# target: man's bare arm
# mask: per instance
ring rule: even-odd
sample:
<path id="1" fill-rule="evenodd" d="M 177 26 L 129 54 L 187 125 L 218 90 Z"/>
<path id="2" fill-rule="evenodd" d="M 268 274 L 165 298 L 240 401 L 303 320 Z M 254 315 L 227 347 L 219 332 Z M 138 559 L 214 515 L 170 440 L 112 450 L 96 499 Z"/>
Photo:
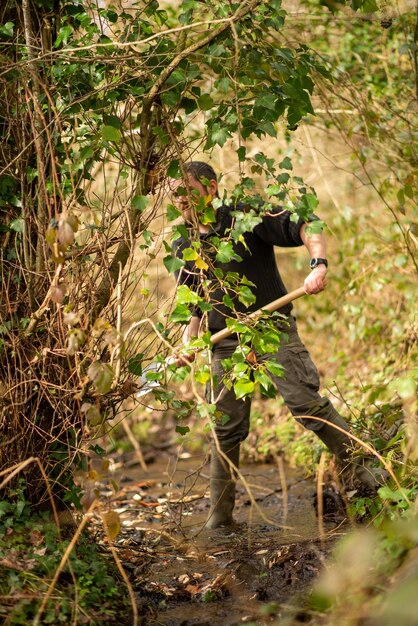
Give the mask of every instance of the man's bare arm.
<path id="1" fill-rule="evenodd" d="M 185 329 L 183 335 L 183 344 L 187 344 L 190 340 L 197 337 L 199 333 L 199 331 L 201 320 L 198 316 L 193 316 L 190 321 L 188 325 Z"/>
<path id="2" fill-rule="evenodd" d="M 326 241 L 323 233 L 308 234 L 306 231 L 308 225 L 304 224 L 301 228 L 300 233 L 301 238 L 310 255 L 310 258 L 322 258 L 326 259 Z M 313 294 L 318 293 L 324 289 L 327 283 L 326 279 L 327 269 L 326 265 L 320 264 L 310 272 L 310 273 L 305 279 L 304 284 L 305 290 L 307 294 Z"/>

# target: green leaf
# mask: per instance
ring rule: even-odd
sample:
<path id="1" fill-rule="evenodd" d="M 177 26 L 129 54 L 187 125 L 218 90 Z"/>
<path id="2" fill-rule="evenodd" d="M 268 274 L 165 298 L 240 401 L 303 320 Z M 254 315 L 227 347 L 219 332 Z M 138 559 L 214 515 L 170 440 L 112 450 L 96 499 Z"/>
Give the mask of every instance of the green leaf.
<path id="1" fill-rule="evenodd" d="M 225 143 L 226 142 L 230 135 L 229 131 L 225 128 L 221 127 L 218 127 L 213 130 L 210 136 L 211 142 L 218 145 L 222 147 Z"/>
<path id="2" fill-rule="evenodd" d="M 204 368 L 199 369 L 199 371 L 195 373 L 195 379 L 198 383 L 202 384 L 206 384 L 210 381 L 211 377 L 211 372 L 209 367 L 207 366 L 202 367 Z"/>
<path id="3" fill-rule="evenodd" d="M 208 224 L 215 223 L 216 221 L 216 216 L 215 211 L 212 205 L 207 205 L 204 210 L 200 218 L 201 223 L 206 225 Z"/>
<path id="4" fill-rule="evenodd" d="M 162 371 L 155 371 L 149 370 L 148 372 L 147 370 L 145 377 L 147 381 L 159 381 L 163 379 L 164 377 L 164 372 Z"/>
<path id="5" fill-rule="evenodd" d="M 181 211 L 178 210 L 173 204 L 169 204 L 167 207 L 167 217 L 168 221 L 172 221 L 176 219 L 181 216 Z"/>
<path id="6" fill-rule="evenodd" d="M 378 493 L 379 497 L 383 500 L 388 500 L 394 503 L 404 501 L 406 496 L 408 497 L 412 491 L 409 489 L 401 489 L 403 490 L 398 489 L 394 491 L 388 486 L 383 486 L 378 489 Z"/>
<path id="7" fill-rule="evenodd" d="M 232 333 L 246 333 L 248 329 L 246 325 L 236 320 L 227 317 L 226 322 L 227 328 L 231 330 Z"/>
<path id="8" fill-rule="evenodd" d="M 187 239 L 189 235 L 188 232 L 187 228 L 185 224 L 178 224 L 172 227 L 171 240 L 172 242 L 176 240 L 177 239 L 182 238 Z"/>
<path id="9" fill-rule="evenodd" d="M 139 353 L 133 357 L 129 359 L 128 364 L 128 371 L 133 374 L 137 376 L 141 376 L 142 374 L 142 360 L 144 356 L 144 354 L 143 353 Z"/>
<path id="10" fill-rule="evenodd" d="M 228 263 L 232 260 L 241 261 L 241 257 L 235 253 L 232 242 L 224 241 L 220 241 L 217 254 L 215 259 L 221 263 Z"/>
<path id="11" fill-rule="evenodd" d="M 158 137 L 159 140 L 163 146 L 168 145 L 168 144 L 170 140 L 168 133 L 162 128 L 158 126 L 152 129 L 153 134 Z"/>
<path id="12" fill-rule="evenodd" d="M 315 221 L 308 222 L 306 228 L 306 232 L 308 235 L 313 234 L 319 234 L 323 232 L 325 228 L 325 223 L 321 220 L 313 220 Z"/>
<path id="13" fill-rule="evenodd" d="M 240 162 L 244 162 L 246 158 L 246 148 L 243 146 L 241 146 L 237 151 L 237 155 Z"/>
<path id="14" fill-rule="evenodd" d="M 174 257 L 171 255 L 164 257 L 163 262 L 164 264 L 169 273 L 173 273 L 178 270 L 185 265 L 185 262 L 181 259 Z"/>
<path id="15" fill-rule="evenodd" d="M 137 211 L 141 213 L 144 211 L 148 204 L 148 199 L 146 196 L 140 195 L 139 196 L 135 196 L 132 200 L 132 207 Z"/>
<path id="16" fill-rule="evenodd" d="M 68 41 L 68 39 L 73 32 L 74 30 L 72 26 L 68 24 L 66 24 L 59 29 L 57 38 L 56 39 L 54 43 L 54 48 L 58 48 L 61 44 L 66 45 Z"/>
<path id="17" fill-rule="evenodd" d="M 197 104 L 196 100 L 189 98 L 184 97 L 181 101 L 180 106 L 185 109 L 184 110 L 187 116 L 188 115 L 190 114 L 197 109 Z"/>
<path id="18" fill-rule="evenodd" d="M 260 369 L 254 370 L 254 378 L 256 383 L 258 383 L 264 392 L 272 397 L 276 396 L 275 388 L 271 380 L 265 372 Z"/>
<path id="19" fill-rule="evenodd" d="M 270 136 L 275 138 L 277 133 L 275 128 L 271 121 L 265 121 L 265 122 L 259 125 L 259 129 L 264 133 Z"/>
<path id="20" fill-rule="evenodd" d="M 26 504 L 25 500 L 21 499 L 17 502 L 15 509 L 15 514 L 17 518 L 20 518 L 23 511 L 26 505 Z"/>
<path id="21" fill-rule="evenodd" d="M 141 234 L 145 242 L 145 246 L 141 246 L 141 248 L 148 247 L 153 243 L 153 236 L 152 238 L 153 233 L 151 231 L 145 230 L 141 232 Z"/>
<path id="22" fill-rule="evenodd" d="M 397 193 L 397 197 L 399 204 L 400 204 L 402 208 L 405 202 L 405 196 L 404 191 L 403 189 L 399 189 Z"/>
<path id="23" fill-rule="evenodd" d="M 212 98 L 209 94 L 204 94 L 198 98 L 197 102 L 199 107 L 202 111 L 206 111 L 211 109 L 214 105 L 214 102 Z"/>
<path id="24" fill-rule="evenodd" d="M 254 382 L 247 378 L 243 378 L 239 380 L 234 384 L 234 390 L 236 398 L 239 399 L 243 398 L 253 393 L 254 389 Z"/>
<path id="25" fill-rule="evenodd" d="M 232 310 L 234 310 L 235 306 L 233 301 L 231 297 L 227 294 L 225 294 L 222 300 L 224 305 Z"/>
<path id="26" fill-rule="evenodd" d="M 319 203 L 317 196 L 311 193 L 307 193 L 304 198 L 310 211 L 314 212 L 317 207 Z"/>
<path id="27" fill-rule="evenodd" d="M 230 87 L 230 79 L 226 77 L 224 77 L 215 82 L 215 86 L 218 90 L 219 91 L 223 93 L 227 93 L 229 91 Z"/>
<path id="28" fill-rule="evenodd" d="M 186 78 L 185 73 L 182 69 L 176 68 L 170 75 L 166 80 L 166 84 L 171 85 L 177 85 L 177 84 L 185 82 Z"/>
<path id="29" fill-rule="evenodd" d="M 277 330 L 271 330 L 265 331 L 265 330 L 261 333 L 257 333 L 253 339 L 254 345 L 258 352 L 265 354 L 271 353 L 275 351 L 279 348 L 280 344 L 280 338 L 279 334 Z"/>
<path id="30" fill-rule="evenodd" d="M 186 285 L 180 285 L 177 290 L 177 302 L 183 304 L 196 304 L 200 301 L 200 297 Z"/>
<path id="31" fill-rule="evenodd" d="M 375 0 L 353 0 L 352 3 L 354 9 L 358 9 L 360 8 L 362 12 L 366 13 L 370 13 L 378 11 L 378 6 Z"/>
<path id="32" fill-rule="evenodd" d="M 261 94 L 256 98 L 255 102 L 255 106 L 260 108 L 274 110 L 275 108 L 275 104 L 277 97 L 275 94 L 263 93 L 265 94 Z"/>
<path id="33" fill-rule="evenodd" d="M 180 434 L 184 436 L 185 435 L 189 432 L 190 432 L 190 428 L 187 426 L 182 426 L 176 425 L 175 430 Z"/>
<path id="34" fill-rule="evenodd" d="M 267 361 L 266 360 L 265 365 L 268 371 L 275 376 L 279 377 L 283 377 L 284 373 L 284 369 L 282 365 L 274 361 Z"/>
<path id="35" fill-rule="evenodd" d="M 197 259 L 199 255 L 195 249 L 188 247 L 190 248 L 185 248 L 182 252 L 183 259 L 186 261 L 193 261 Z"/>
<path id="36" fill-rule="evenodd" d="M 293 165 L 291 160 L 289 157 L 285 157 L 279 164 L 280 169 L 294 170 L 293 169 Z"/>
<path id="37" fill-rule="evenodd" d="M 14 29 L 14 23 L 9 21 L 4 24 L 4 25 L 0 27 L 0 37 L 3 38 L 11 38 L 13 37 Z"/>
<path id="38" fill-rule="evenodd" d="M 178 179 L 182 177 L 182 174 L 180 168 L 179 162 L 177 159 L 173 159 L 170 163 L 167 169 L 167 173 L 168 177 Z"/>
<path id="39" fill-rule="evenodd" d="M 180 99 L 180 93 L 175 88 L 171 90 L 163 92 L 161 96 L 161 99 L 163 103 L 169 107 L 176 107 L 179 105 Z"/>
<path id="40" fill-rule="evenodd" d="M 12 504 L 9 502 L 5 500 L 1 501 L 0 502 L 0 519 L 8 512 L 12 509 Z"/>
<path id="41" fill-rule="evenodd" d="M 111 126 L 115 128 L 120 129 L 122 124 L 121 120 L 115 115 L 107 115 L 107 114 L 103 116 L 103 121 L 106 126 Z"/>
<path id="42" fill-rule="evenodd" d="M 192 314 L 187 305 L 178 303 L 170 316 L 170 320 L 175 323 L 186 323 L 190 321 Z"/>
<path id="43" fill-rule="evenodd" d="M 22 233 L 24 232 L 24 220 L 21 218 L 13 220 L 10 223 L 9 228 L 15 231 L 15 232 Z"/>
<path id="44" fill-rule="evenodd" d="M 241 359 L 234 365 L 233 369 L 233 373 L 235 377 L 239 377 L 242 375 L 246 375 L 249 368 L 249 364 L 244 360 L 244 356 L 241 352 L 233 354 L 233 359 L 237 359 L 235 358 Z M 248 378 L 247 376 L 244 377 Z"/>
<path id="45" fill-rule="evenodd" d="M 238 298 L 240 302 L 247 306 L 249 306 L 252 304 L 256 301 L 256 297 L 252 292 L 250 288 L 246 286 L 240 286 L 238 292 Z"/>
<path id="46" fill-rule="evenodd" d="M 114 142 L 115 143 L 119 143 L 121 139 L 121 131 L 113 126 L 106 125 L 102 127 L 102 135 L 105 140 Z"/>
<path id="47" fill-rule="evenodd" d="M 286 173 L 282 173 L 276 177 L 277 182 L 282 184 L 286 184 L 289 180 L 290 179 L 290 175 Z"/>
<path id="48" fill-rule="evenodd" d="M 118 19 L 118 14 L 114 11 L 109 10 L 105 12 L 105 15 L 107 20 L 112 23 L 116 23 Z"/>
<path id="49" fill-rule="evenodd" d="M 367 401 L 371 404 L 372 404 L 387 391 L 387 385 L 379 384 L 381 385 L 375 385 L 373 386 L 371 391 L 367 398 Z"/>

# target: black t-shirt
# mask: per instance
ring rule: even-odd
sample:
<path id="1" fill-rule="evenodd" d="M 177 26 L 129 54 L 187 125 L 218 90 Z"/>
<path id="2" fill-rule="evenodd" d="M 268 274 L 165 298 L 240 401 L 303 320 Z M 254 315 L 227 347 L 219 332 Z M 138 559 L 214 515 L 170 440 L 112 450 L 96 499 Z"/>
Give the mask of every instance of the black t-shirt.
<path id="1" fill-rule="evenodd" d="M 287 291 L 279 272 L 274 252 L 274 246 L 287 247 L 296 247 L 304 244 L 300 236 L 300 229 L 305 222 L 301 219 L 296 222 L 291 220 L 292 213 L 277 206 L 262 217 L 262 221 L 251 230 L 242 234 L 243 241 L 235 242 L 229 236 L 234 223 L 234 216 L 230 213 L 245 209 L 239 205 L 232 207 L 224 205 L 217 209 L 217 220 L 208 234 L 199 234 L 203 259 L 210 267 L 204 272 L 197 268 L 194 261 L 186 261 L 184 266 L 177 274 L 178 283 L 187 285 L 201 296 L 205 293 L 213 308 L 208 312 L 208 324 L 210 332 L 215 332 L 225 327 L 225 317 L 235 317 L 234 312 L 227 304 L 232 299 L 236 311 L 246 313 L 258 310 L 270 302 L 285 295 Z M 235 284 L 228 289 L 223 286 L 223 277 L 219 278 L 219 269 L 226 278 L 230 272 L 236 273 L 240 278 L 244 277 L 254 285 L 249 287 L 255 297 L 255 301 L 247 306 L 239 300 Z M 217 239 L 232 241 L 234 253 L 241 259 L 232 259 L 225 263 L 216 259 L 217 247 Z M 183 259 L 183 251 L 191 246 L 193 229 L 189 228 L 189 238 L 182 237 L 173 244 L 177 258 Z M 281 314 L 289 315 L 293 305 L 289 304 L 279 310 Z M 210 288 L 202 289 L 203 279 L 210 279 Z M 195 315 L 200 315 L 198 307 L 194 311 Z M 310 222 L 318 218 L 311 216 Z"/>

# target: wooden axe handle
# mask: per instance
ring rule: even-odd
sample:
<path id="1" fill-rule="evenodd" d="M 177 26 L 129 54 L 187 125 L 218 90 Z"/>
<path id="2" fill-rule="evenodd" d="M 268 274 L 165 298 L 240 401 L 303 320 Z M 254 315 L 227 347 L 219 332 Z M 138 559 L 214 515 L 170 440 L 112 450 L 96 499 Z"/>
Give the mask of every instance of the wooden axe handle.
<path id="1" fill-rule="evenodd" d="M 300 297 L 306 294 L 304 287 L 301 287 L 267 304 L 260 309 L 246 316 L 245 321 L 249 321 L 258 318 L 264 311 L 273 312 Z M 231 329 L 225 328 L 211 336 L 210 342 L 215 345 L 235 332 Z"/>
<path id="2" fill-rule="evenodd" d="M 300 297 L 306 294 L 305 289 L 301 287 L 269 303 L 260 309 L 252 313 L 245 317 L 246 320 L 254 320 L 264 312 L 272 312 Z M 148 381 L 146 377 L 146 371 L 161 371 L 167 366 L 175 362 L 177 358 L 173 356 L 166 359 L 165 363 L 157 362 L 153 363 L 146 368 L 145 369 L 141 377 L 143 386 L 134 396 L 138 399 L 147 394 L 152 388 L 161 386 L 161 382 L 155 380 L 153 381 Z M 215 344 L 234 333 L 231 329 L 226 328 L 212 335 L 210 340 L 212 344 Z"/>

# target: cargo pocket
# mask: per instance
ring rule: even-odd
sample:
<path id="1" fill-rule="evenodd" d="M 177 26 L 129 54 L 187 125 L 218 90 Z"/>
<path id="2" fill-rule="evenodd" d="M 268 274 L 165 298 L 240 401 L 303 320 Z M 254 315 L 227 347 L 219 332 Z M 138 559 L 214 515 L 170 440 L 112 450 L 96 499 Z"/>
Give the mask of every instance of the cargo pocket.
<path id="1" fill-rule="evenodd" d="M 318 391 L 320 384 L 320 380 L 318 371 L 312 360 L 308 351 L 304 346 L 292 346 L 288 345 L 286 349 L 287 354 L 290 365 L 289 372 L 286 372 L 287 379 L 294 376 L 294 380 L 315 390 Z"/>

